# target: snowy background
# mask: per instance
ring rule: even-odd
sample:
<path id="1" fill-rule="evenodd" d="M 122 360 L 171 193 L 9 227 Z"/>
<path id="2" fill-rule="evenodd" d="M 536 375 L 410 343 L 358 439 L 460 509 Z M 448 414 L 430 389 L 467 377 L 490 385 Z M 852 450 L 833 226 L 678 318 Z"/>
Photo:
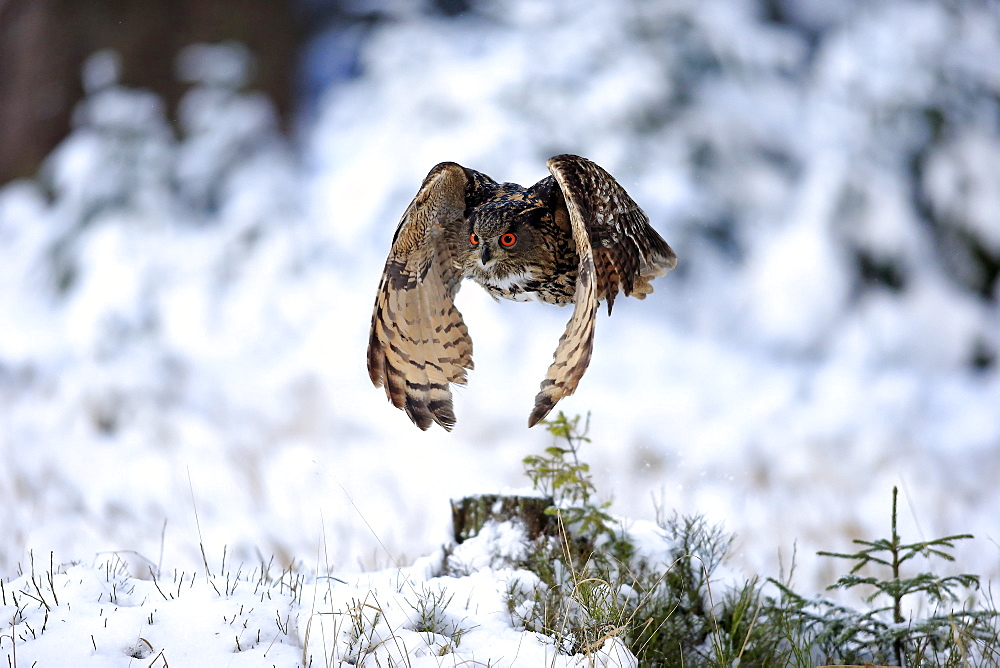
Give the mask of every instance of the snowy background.
<path id="1" fill-rule="evenodd" d="M 970 532 L 956 569 L 994 579 L 1000 574 L 1000 282 L 1000 8 L 995 1 L 753 2 L 749 0 L 538 2 L 505 0 L 450 17 L 389 0 L 376 3 L 379 17 L 323 31 L 306 52 L 301 127 L 293 141 L 279 135 L 270 101 L 244 88 L 247 53 L 209 45 L 184 52 L 177 73 L 192 85 L 173 128 L 154 94 L 117 87 L 113 54 L 97 54 L 83 73 L 88 96 L 76 113 L 76 127 L 35 179 L 0 189 L 0 578 L 13 577 L 32 554 L 91 564 L 110 551 L 137 553 L 165 570 L 199 568 L 202 542 L 210 560 L 287 565 L 344 571 L 408 563 L 450 539 L 449 498 L 527 485 L 520 460 L 551 443 L 547 433 L 524 424 L 569 311 L 536 304 L 496 303 L 471 283 L 458 296 L 477 351 L 469 386 L 456 392 L 457 428 L 420 433 L 367 379 L 364 351 L 375 290 L 398 218 L 431 165 L 449 159 L 505 180 L 529 184 L 545 177 L 545 159 L 562 151 L 586 155 L 616 175 L 679 254 L 679 265 L 644 303 L 627 299 L 599 321 L 594 359 L 576 394 L 559 405 L 567 414 L 592 412 L 592 444 L 582 453 L 619 515 L 650 519 L 655 506 L 705 515 L 739 535 L 732 566 L 748 575 L 778 576 L 797 550 L 796 586 L 811 592 L 829 583 L 839 566 L 815 559 L 816 549 L 845 550 L 851 538 L 886 536 L 892 485 L 902 488 L 901 532 L 907 539 Z"/>

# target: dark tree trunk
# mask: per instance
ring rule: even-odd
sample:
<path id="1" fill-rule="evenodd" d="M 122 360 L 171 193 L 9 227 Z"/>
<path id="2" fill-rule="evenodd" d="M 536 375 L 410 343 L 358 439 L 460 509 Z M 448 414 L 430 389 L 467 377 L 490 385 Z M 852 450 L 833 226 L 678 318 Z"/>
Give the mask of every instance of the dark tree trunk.
<path id="1" fill-rule="evenodd" d="M 292 102 L 296 50 L 299 37 L 291 0 L 0 0 L 0 182 L 34 174 L 42 160 L 68 132 L 73 108 L 82 96 L 81 66 L 87 55 L 102 48 L 114 48 L 122 58 L 122 84 L 153 90 L 162 95 L 172 113 L 184 88 L 174 75 L 175 54 L 186 44 L 232 40 L 244 43 L 256 57 L 256 76 L 251 85 L 271 95 L 286 126 Z"/>
<path id="2" fill-rule="evenodd" d="M 6 0 L 0 3 L 0 185 L 12 178 L 32 175 L 44 157 L 67 132 L 73 105 L 81 96 L 79 48 L 74 26 L 61 18 L 60 3 L 49 0 Z"/>

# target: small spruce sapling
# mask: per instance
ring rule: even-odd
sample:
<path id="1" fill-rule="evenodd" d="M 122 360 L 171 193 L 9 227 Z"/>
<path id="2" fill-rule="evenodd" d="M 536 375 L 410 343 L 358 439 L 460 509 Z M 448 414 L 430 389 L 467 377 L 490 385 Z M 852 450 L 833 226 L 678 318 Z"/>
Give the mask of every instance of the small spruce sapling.
<path id="1" fill-rule="evenodd" d="M 898 488 L 892 487 L 891 537 L 871 541 L 855 539 L 854 543 L 863 547 L 855 553 L 843 553 L 820 551 L 819 555 L 851 560 L 855 562 L 849 574 L 842 576 L 826 589 L 849 589 L 861 585 L 867 585 L 875 589 L 865 600 L 870 603 L 880 596 L 887 596 L 892 602 L 892 620 L 894 627 L 885 629 L 892 639 L 893 652 L 897 665 L 903 665 L 905 645 L 920 637 L 932 638 L 941 633 L 947 634 L 951 628 L 950 616 L 914 620 L 909 625 L 903 615 L 903 599 L 909 595 L 922 594 L 935 605 L 959 604 L 956 587 L 979 589 L 979 575 L 963 574 L 940 577 L 930 573 L 920 573 L 912 577 L 902 577 L 901 568 L 903 564 L 918 556 L 954 561 L 954 557 L 947 551 L 953 550 L 955 541 L 974 538 L 971 534 L 954 535 L 921 542 L 904 544 L 897 531 L 897 506 Z M 891 577 L 887 579 L 871 576 L 861 576 L 856 574 L 866 566 L 882 566 L 890 569 Z"/>
<path id="2" fill-rule="evenodd" d="M 853 542 L 862 548 L 852 553 L 820 551 L 819 555 L 854 561 L 852 569 L 827 588 L 845 590 L 864 585 L 874 589 L 865 599 L 869 604 L 884 596 L 889 605 L 858 611 L 828 600 L 804 598 L 785 585 L 770 579 L 782 593 L 781 601 L 772 601 L 771 615 L 779 613 L 796 617 L 811 646 L 831 660 L 893 662 L 897 665 L 921 665 L 929 661 L 931 665 L 952 665 L 954 656 L 967 657 L 973 644 L 990 645 L 996 641 L 997 632 L 993 625 L 998 612 L 991 609 L 951 609 L 960 603 L 959 589 L 979 589 L 979 575 L 967 574 L 941 576 L 927 572 L 906 577 L 902 567 L 917 556 L 954 561 L 952 554 L 956 541 L 974 538 L 969 534 L 960 534 L 914 543 L 904 543 L 897 530 L 897 505 L 898 489 L 893 487 L 890 537 L 871 541 L 857 539 Z M 922 598 L 942 612 L 927 617 L 907 619 L 904 615 L 904 599 L 910 601 L 913 596 Z M 858 575 L 865 567 L 888 569 L 887 577 Z"/>

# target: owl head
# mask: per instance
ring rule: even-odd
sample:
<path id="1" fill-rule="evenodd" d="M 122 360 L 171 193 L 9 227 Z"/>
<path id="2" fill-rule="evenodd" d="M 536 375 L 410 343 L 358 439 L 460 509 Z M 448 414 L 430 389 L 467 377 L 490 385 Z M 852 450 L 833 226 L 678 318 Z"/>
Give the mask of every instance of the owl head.
<path id="1" fill-rule="evenodd" d="M 528 197 L 522 192 L 503 193 L 474 209 L 469 215 L 469 247 L 470 259 L 483 268 L 495 268 L 496 273 L 501 275 L 522 270 L 533 249 L 537 248 L 534 237 L 542 219 L 548 212 L 541 202 Z"/>

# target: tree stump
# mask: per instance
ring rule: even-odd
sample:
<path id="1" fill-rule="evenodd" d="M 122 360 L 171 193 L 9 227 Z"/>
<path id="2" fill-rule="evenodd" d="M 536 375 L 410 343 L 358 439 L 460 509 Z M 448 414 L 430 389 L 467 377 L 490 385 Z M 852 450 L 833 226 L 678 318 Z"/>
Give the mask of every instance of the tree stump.
<path id="1" fill-rule="evenodd" d="M 544 512 L 553 505 L 553 499 L 548 497 L 490 494 L 483 494 L 465 497 L 457 501 L 451 500 L 454 537 L 458 544 L 477 535 L 488 520 L 501 522 L 516 520 L 523 525 L 529 539 L 532 540 L 544 534 L 554 535 L 556 525 L 555 518 Z"/>

